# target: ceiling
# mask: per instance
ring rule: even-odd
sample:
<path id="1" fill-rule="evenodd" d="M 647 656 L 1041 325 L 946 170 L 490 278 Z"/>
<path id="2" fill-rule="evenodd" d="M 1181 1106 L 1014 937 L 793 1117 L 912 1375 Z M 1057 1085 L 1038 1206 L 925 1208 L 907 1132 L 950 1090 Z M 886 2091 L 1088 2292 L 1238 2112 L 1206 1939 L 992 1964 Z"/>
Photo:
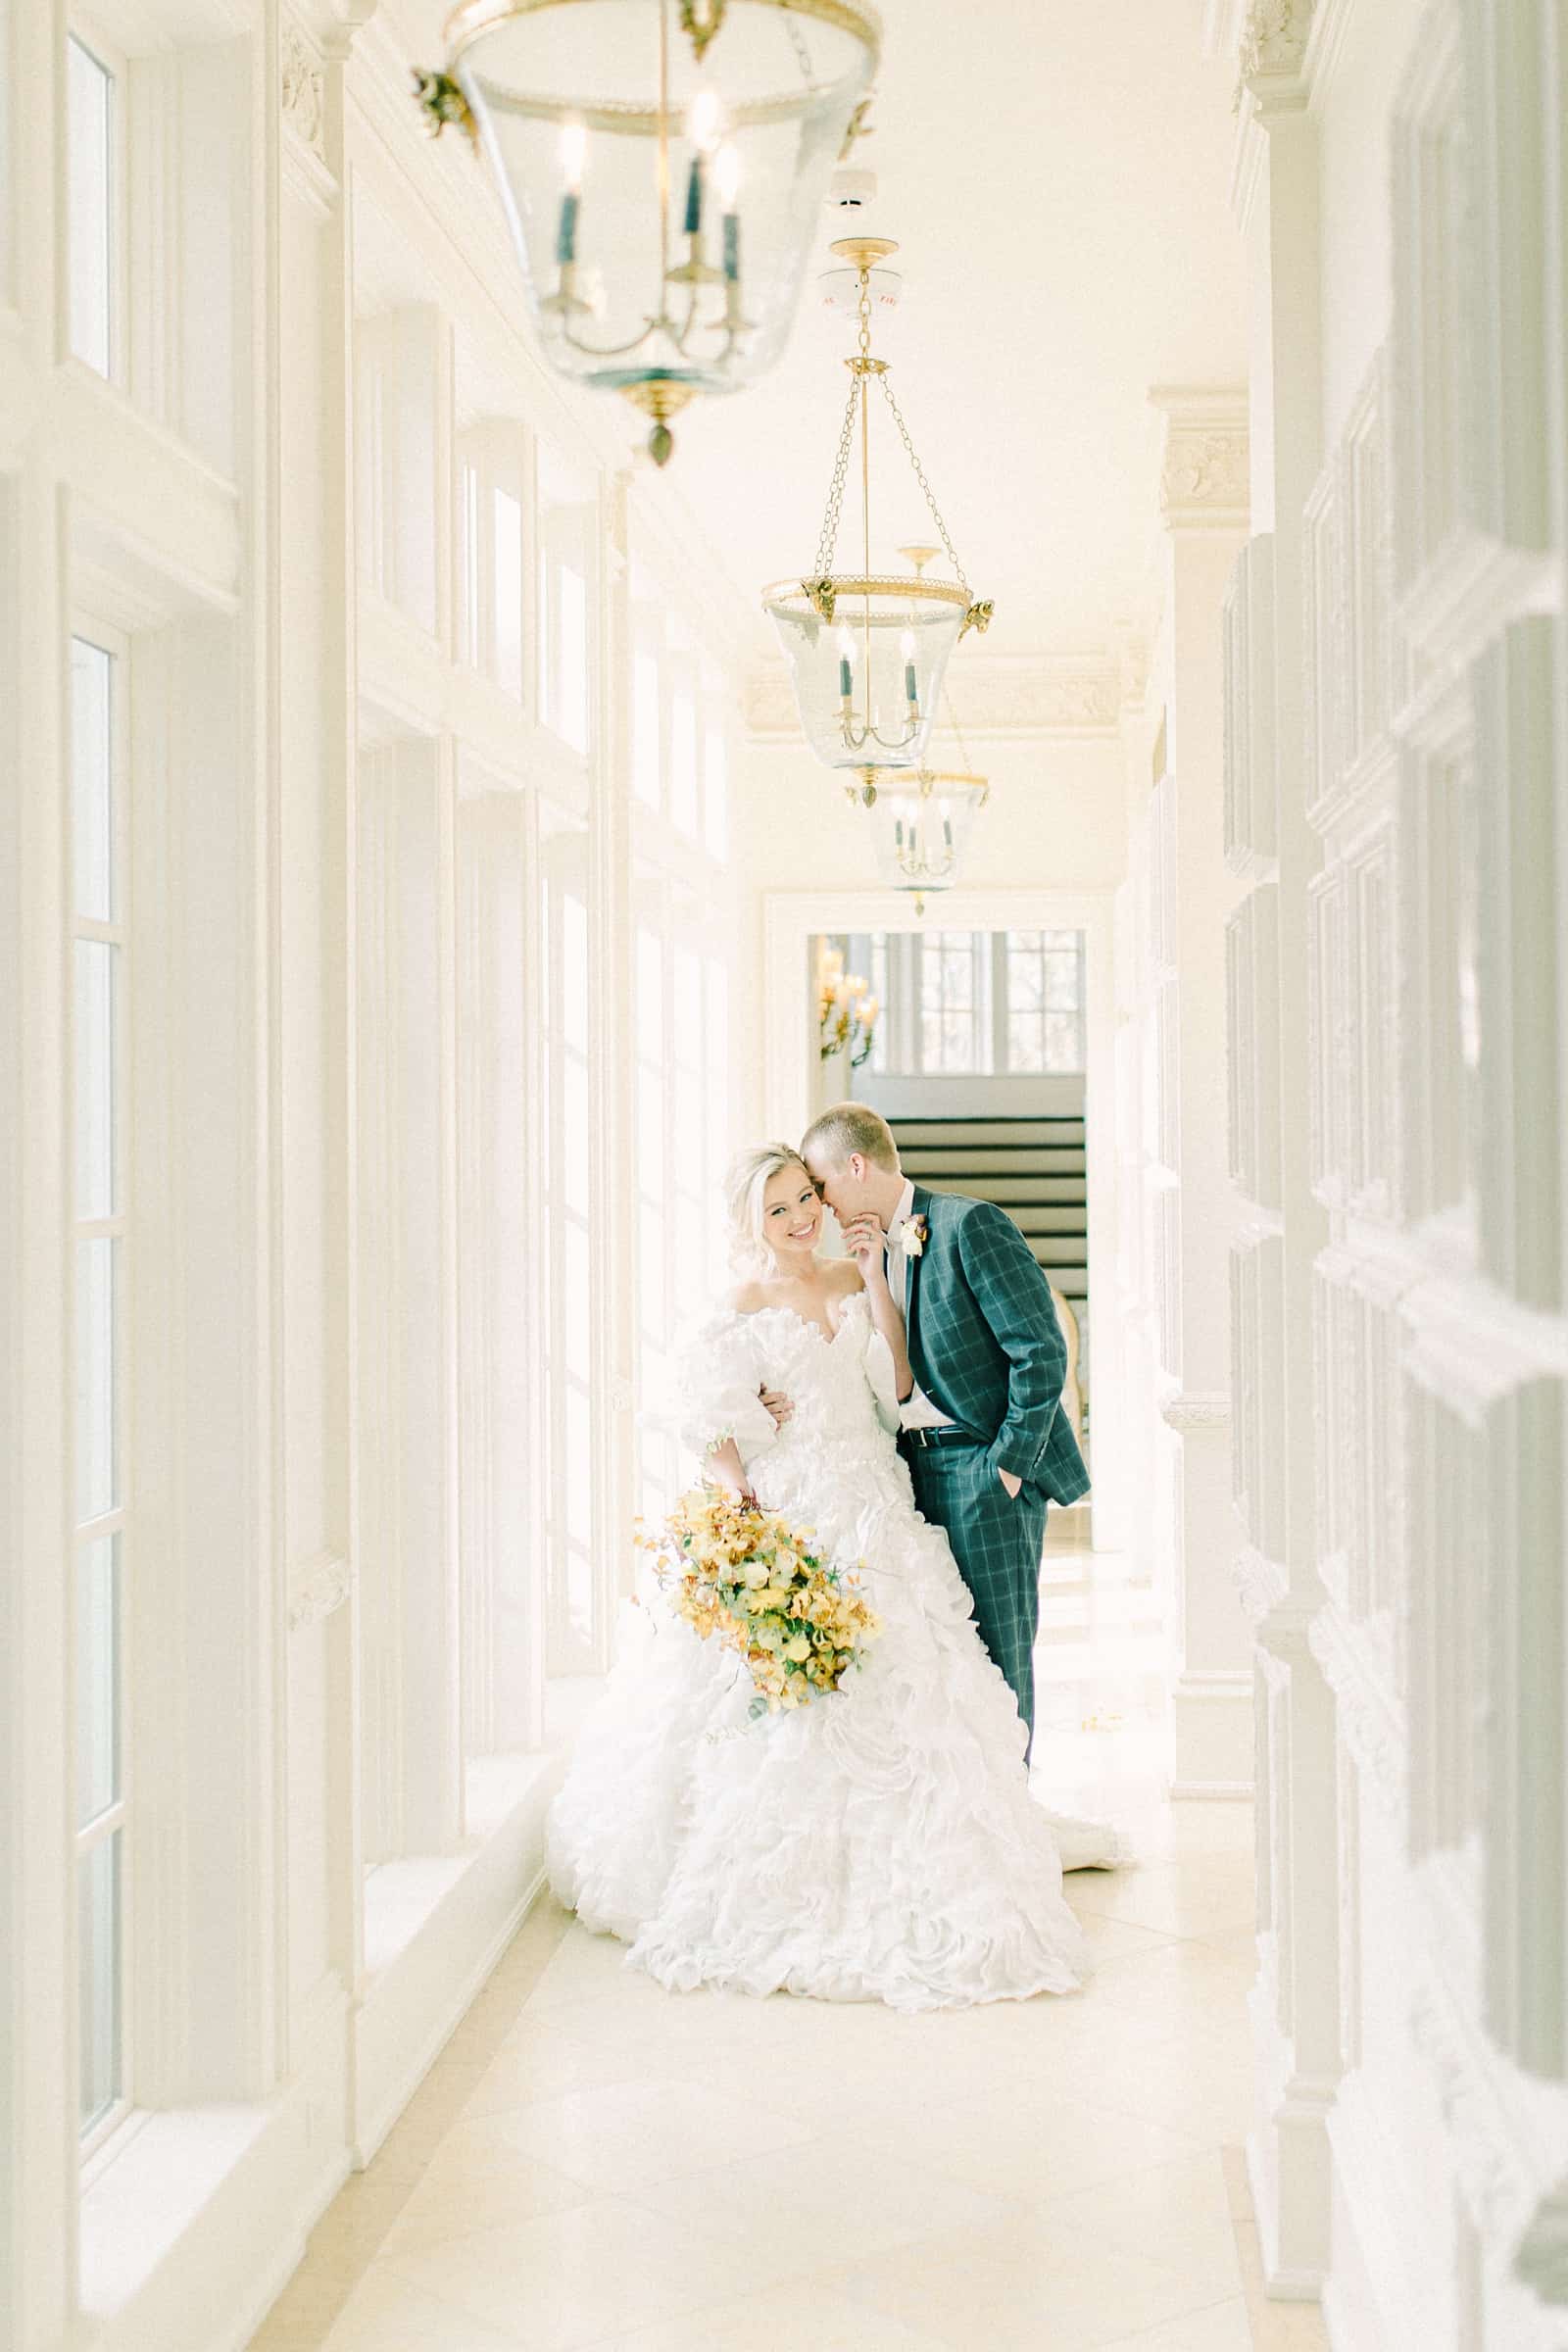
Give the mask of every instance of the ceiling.
<path id="1" fill-rule="evenodd" d="M 892 382 L 974 591 L 997 603 L 987 654 L 1024 656 L 1106 648 L 1122 625 L 1147 621 L 1159 440 L 1151 385 L 1241 385 L 1246 372 L 1242 250 L 1228 207 L 1234 65 L 1201 54 L 1198 0 L 884 0 L 885 47 L 869 136 L 853 158 L 878 174 L 875 206 L 854 225 L 899 239 L 903 300 L 872 345 L 893 364 Z M 848 383 L 840 359 L 854 346 L 854 323 L 823 309 L 814 281 L 845 220 L 828 215 L 789 352 L 769 378 L 732 401 L 702 402 L 681 420 L 668 479 L 752 611 L 758 587 L 807 565 L 815 547 Z M 873 426 L 873 564 L 890 563 L 900 542 L 932 537 L 916 484 L 877 403 Z M 859 514 L 848 498 L 840 566 L 847 566 Z M 753 641 L 760 654 L 773 650 L 760 612 Z"/>

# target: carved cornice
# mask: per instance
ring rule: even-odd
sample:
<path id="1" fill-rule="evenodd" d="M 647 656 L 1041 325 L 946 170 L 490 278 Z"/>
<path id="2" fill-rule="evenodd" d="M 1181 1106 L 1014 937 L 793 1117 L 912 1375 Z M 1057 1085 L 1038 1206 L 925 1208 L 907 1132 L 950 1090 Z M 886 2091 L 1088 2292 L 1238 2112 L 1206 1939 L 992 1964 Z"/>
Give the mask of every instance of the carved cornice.
<path id="1" fill-rule="evenodd" d="M 353 1575 L 347 1558 L 325 1549 L 302 1562 L 290 1573 L 288 1598 L 288 1627 L 292 1633 L 330 1616 L 348 1597 Z"/>
<path id="2" fill-rule="evenodd" d="M 1116 732 L 1123 697 L 1123 682 L 1117 658 L 1086 655 L 986 660 L 965 657 L 955 696 L 965 737 L 975 739 L 1107 736 Z M 742 699 L 747 733 L 760 741 L 801 739 L 800 719 L 788 677 L 781 665 L 752 673 Z"/>

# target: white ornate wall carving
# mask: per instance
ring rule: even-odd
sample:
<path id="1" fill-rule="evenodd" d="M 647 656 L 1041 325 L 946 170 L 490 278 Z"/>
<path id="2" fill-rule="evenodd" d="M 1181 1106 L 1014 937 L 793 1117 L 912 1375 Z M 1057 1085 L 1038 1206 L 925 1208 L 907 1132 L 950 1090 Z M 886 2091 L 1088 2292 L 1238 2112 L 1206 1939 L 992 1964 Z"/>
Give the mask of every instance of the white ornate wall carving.
<path id="1" fill-rule="evenodd" d="M 1233 1255 L 1237 1502 L 1248 1541 L 1239 1581 L 1259 1626 L 1262 1681 L 1259 2089 L 1265 2117 L 1301 2073 L 1306 1986 L 1337 1986 L 1324 2094 L 1333 2233 L 1294 2280 L 1287 2252 L 1305 2180 L 1280 2123 L 1259 2129 L 1253 2175 L 1277 2292 L 1323 2284 L 1335 2352 L 1560 2352 L 1568 2279 L 1563 2220 L 1568 2093 L 1563 1581 L 1568 1370 L 1563 1199 L 1568 883 L 1561 853 L 1568 666 L 1566 503 L 1546 457 L 1564 445 L 1563 289 L 1547 264 L 1564 152 L 1561 31 L 1546 9 L 1439 0 L 1411 22 L 1391 116 L 1393 320 L 1309 472 L 1299 387 L 1273 383 L 1275 530 L 1238 564 L 1228 607 L 1227 854 L 1253 887 L 1230 925 L 1231 1172 L 1256 1209 Z M 1372 38 L 1364 12 L 1253 5 L 1237 31 L 1247 106 L 1238 189 L 1265 214 L 1268 302 L 1300 285 L 1332 149 L 1313 124 L 1336 102 L 1327 68 Z M 1298 1339 L 1292 1290 L 1306 1277 L 1311 1456 L 1305 1556 L 1292 1534 L 1298 1494 L 1270 1495 Z M 1339 1899 L 1308 1911 L 1299 1900 L 1304 1832 L 1333 1840 Z M 1271 1637 L 1287 1608 L 1303 1624 L 1312 1698 Z M 1292 1166 L 1290 1088 L 1304 1088 L 1305 1198 Z M 1318 279 L 1322 332 L 1335 328 L 1336 283 Z M 1256 651 L 1274 628 L 1273 695 Z M 1273 316 L 1275 349 L 1301 321 Z M 1292 1017 L 1306 1051 L 1288 1068 Z M 1287 1138 L 1276 1196 L 1273 1133 Z"/>

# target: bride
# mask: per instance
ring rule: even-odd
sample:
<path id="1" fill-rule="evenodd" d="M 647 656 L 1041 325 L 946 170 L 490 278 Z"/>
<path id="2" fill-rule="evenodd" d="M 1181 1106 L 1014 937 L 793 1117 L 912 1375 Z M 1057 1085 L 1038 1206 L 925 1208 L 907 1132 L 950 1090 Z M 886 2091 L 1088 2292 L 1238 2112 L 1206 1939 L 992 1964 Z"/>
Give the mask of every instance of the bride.
<path id="1" fill-rule="evenodd" d="M 1084 1937 L 1061 1893 L 1061 1864 L 1049 1818 L 1028 1796 L 1024 1730 L 1011 1690 L 985 1649 L 947 1536 L 920 1516 L 896 1440 L 899 1396 L 911 1388 L 903 1316 L 889 1290 L 879 1236 L 857 1227 L 851 1259 L 818 1258 L 823 1207 L 800 1156 L 782 1144 L 742 1153 L 728 1176 L 734 1264 L 749 1277 L 692 1335 L 678 1361 L 679 1427 L 714 1481 L 816 1532 L 819 1548 L 858 1574 L 883 1630 L 842 1688 L 802 1708 L 750 1720 L 751 1680 L 736 1653 L 696 1635 L 657 1593 L 627 1605 L 616 1666 L 581 1733 L 547 1825 L 548 1870 L 555 1892 L 590 1928 L 624 1939 L 629 1959 L 666 1985 L 885 2002 L 905 2011 L 1070 1990 L 1089 1973 Z"/>

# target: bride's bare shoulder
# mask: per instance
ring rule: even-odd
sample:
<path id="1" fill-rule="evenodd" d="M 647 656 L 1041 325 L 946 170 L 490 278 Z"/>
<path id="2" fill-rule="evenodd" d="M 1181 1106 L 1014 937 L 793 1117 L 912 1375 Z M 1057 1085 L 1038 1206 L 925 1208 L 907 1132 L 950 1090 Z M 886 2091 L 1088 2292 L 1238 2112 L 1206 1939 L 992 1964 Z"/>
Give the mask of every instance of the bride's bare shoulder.
<path id="1" fill-rule="evenodd" d="M 830 1292 L 836 1295 L 848 1295 L 862 1290 L 864 1286 L 859 1267 L 853 1257 L 825 1261 L 823 1270 Z"/>
<path id="2" fill-rule="evenodd" d="M 731 1291 L 724 1302 L 728 1310 L 742 1314 L 756 1312 L 767 1303 L 762 1284 L 754 1281 L 741 1284 Z"/>

